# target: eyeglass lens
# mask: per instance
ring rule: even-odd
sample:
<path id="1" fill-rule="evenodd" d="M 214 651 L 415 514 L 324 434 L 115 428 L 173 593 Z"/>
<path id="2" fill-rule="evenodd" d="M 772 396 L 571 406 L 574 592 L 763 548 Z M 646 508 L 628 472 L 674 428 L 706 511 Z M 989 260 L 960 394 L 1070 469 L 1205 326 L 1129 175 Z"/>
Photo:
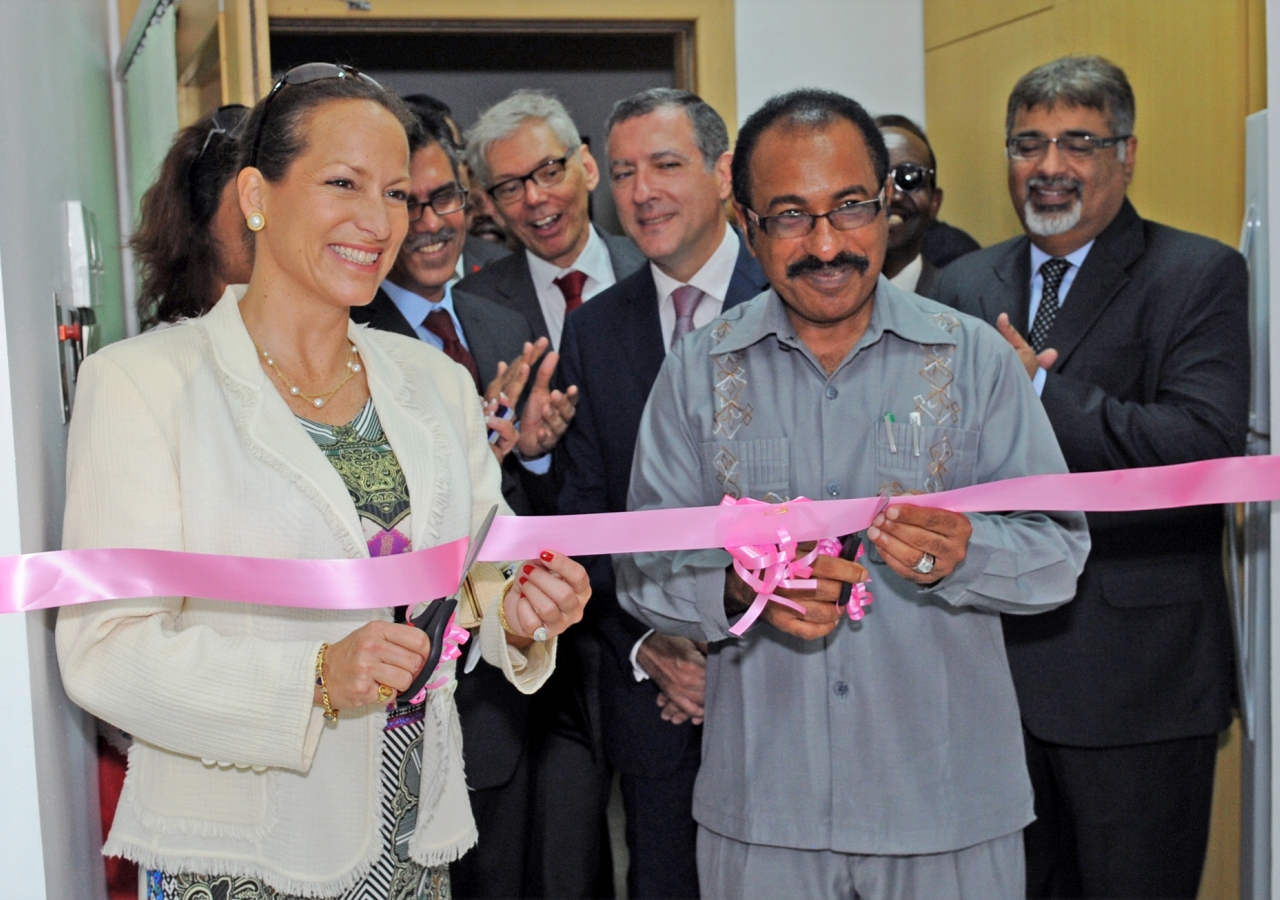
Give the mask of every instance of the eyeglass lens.
<path id="1" fill-rule="evenodd" d="M 413 197 L 409 198 L 408 204 L 409 222 L 417 222 L 424 213 L 426 208 L 430 207 L 438 217 L 455 213 L 465 208 L 468 193 L 465 189 L 455 188 L 442 190 L 430 196 L 425 202 Z"/>
<path id="2" fill-rule="evenodd" d="M 757 220 L 764 231 L 771 237 L 785 239 L 806 236 L 815 228 L 818 219 L 826 218 L 837 231 L 849 231 L 864 227 L 875 219 L 881 209 L 881 197 L 872 200 L 849 203 L 823 214 L 786 213 L 774 216 L 758 217 Z"/>
<path id="3" fill-rule="evenodd" d="M 510 202 L 523 195 L 526 183 L 531 180 L 539 187 L 547 188 L 555 186 L 564 180 L 567 170 L 568 156 L 542 164 L 527 175 L 502 182 L 490 189 L 492 196 L 503 202 Z"/>
<path id="4" fill-rule="evenodd" d="M 932 171 L 925 167 L 915 164 L 905 163 L 893 168 L 893 178 L 895 186 L 900 190 L 906 192 L 912 192 L 920 189 L 925 186 Z"/>
<path id="5" fill-rule="evenodd" d="M 1020 159 L 1038 159 L 1045 155 L 1050 144 L 1056 144 L 1060 152 L 1076 158 L 1086 158 L 1092 156 L 1095 151 L 1115 145 L 1124 140 L 1128 136 L 1102 137 L 1086 134 L 1050 138 L 1038 135 L 1020 135 L 1009 139 L 1007 143 L 1012 157 Z"/>

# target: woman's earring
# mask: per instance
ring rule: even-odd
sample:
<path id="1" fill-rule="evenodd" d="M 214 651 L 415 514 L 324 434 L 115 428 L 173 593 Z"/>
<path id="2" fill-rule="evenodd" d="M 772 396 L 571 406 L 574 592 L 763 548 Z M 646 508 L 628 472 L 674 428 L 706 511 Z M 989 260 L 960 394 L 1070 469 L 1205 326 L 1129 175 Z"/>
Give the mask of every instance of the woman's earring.
<path id="1" fill-rule="evenodd" d="M 265 226 L 265 217 L 259 212 L 254 212 L 249 215 L 246 220 L 247 227 L 253 232 L 260 232 Z"/>

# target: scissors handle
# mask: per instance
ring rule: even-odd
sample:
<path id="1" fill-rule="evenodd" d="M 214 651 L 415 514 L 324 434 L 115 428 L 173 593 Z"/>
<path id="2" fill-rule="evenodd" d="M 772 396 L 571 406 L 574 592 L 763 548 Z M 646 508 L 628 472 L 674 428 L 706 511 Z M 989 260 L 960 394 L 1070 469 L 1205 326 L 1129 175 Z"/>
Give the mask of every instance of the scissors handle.
<path id="1" fill-rule="evenodd" d="M 431 645 L 429 655 L 421 670 L 410 685 L 400 696 L 410 698 L 416 696 L 431 678 L 439 664 L 444 646 L 444 638 L 448 624 L 458 605 L 456 597 L 432 601 L 420 615 L 412 620 L 412 624 L 426 632 L 430 639 Z"/>

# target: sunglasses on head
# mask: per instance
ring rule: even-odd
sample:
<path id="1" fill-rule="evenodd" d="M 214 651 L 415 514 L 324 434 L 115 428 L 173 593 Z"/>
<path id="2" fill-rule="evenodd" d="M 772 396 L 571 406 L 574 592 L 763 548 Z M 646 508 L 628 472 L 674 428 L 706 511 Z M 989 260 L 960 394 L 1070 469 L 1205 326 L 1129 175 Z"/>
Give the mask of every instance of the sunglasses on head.
<path id="1" fill-rule="evenodd" d="M 913 163 L 901 163 L 891 169 L 891 173 L 895 187 L 901 192 L 913 192 L 932 185 L 932 178 L 936 170 Z"/>
<path id="2" fill-rule="evenodd" d="M 355 78 L 376 88 L 382 88 L 378 82 L 351 66 L 342 64 L 322 63 L 307 63 L 295 67 L 289 70 L 276 82 L 263 103 L 263 111 L 257 124 L 248 163 L 249 167 L 256 167 L 265 123 L 267 119 L 272 101 L 287 86 L 296 86 L 329 79 Z"/>
<path id="3" fill-rule="evenodd" d="M 211 116 L 210 126 L 200 150 L 189 166 L 187 172 L 187 182 L 192 195 L 192 208 L 196 209 L 195 194 L 196 176 L 199 165 L 206 155 L 215 136 L 220 135 L 225 140 L 237 140 L 246 122 L 250 109 L 242 104 L 229 104 L 218 108 Z"/>

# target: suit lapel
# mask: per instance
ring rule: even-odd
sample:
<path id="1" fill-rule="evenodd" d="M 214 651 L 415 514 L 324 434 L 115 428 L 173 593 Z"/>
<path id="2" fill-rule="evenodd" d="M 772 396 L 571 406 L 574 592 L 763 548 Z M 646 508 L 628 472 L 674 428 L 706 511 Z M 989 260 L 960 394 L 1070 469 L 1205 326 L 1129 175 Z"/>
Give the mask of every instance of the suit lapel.
<path id="1" fill-rule="evenodd" d="M 385 291 L 379 288 L 372 302 L 360 313 L 353 314 L 353 319 L 364 322 L 376 329 L 397 333 L 417 339 L 417 333 Z"/>
<path id="2" fill-rule="evenodd" d="M 1112 300 L 1129 281 L 1128 268 L 1144 249 L 1142 221 L 1127 199 L 1116 217 L 1099 236 L 1087 256 L 1068 293 L 1046 338 L 1046 346 L 1058 350 L 1059 355 L 1054 367 L 1056 371 L 1065 364 L 1089 330 Z"/>
<path id="3" fill-rule="evenodd" d="M 549 336 L 549 330 L 539 302 L 537 292 L 529 268 L 526 251 L 520 251 L 490 264 L 488 270 L 498 270 L 503 277 L 496 282 L 496 290 L 505 298 L 505 304 L 525 315 L 534 329 L 536 337 Z"/>
<path id="4" fill-rule="evenodd" d="M 637 275 L 637 285 L 627 298 L 627 318 L 624 334 L 630 335 L 630 339 L 620 342 L 625 348 L 630 367 L 644 385 L 643 395 L 647 397 L 648 392 L 660 369 L 667 351 L 663 338 L 655 282 L 650 268 L 646 265 Z"/>
<path id="5" fill-rule="evenodd" d="M 476 314 L 471 297 L 464 293 L 455 290 L 452 294 L 454 312 L 460 322 L 464 338 L 475 362 L 480 375 L 482 385 L 486 385 L 496 375 L 497 363 L 502 357 L 491 329 L 487 327 L 482 317 Z"/>
<path id="6" fill-rule="evenodd" d="M 1024 336 L 1028 333 L 1028 313 L 1030 297 L 1030 242 L 1025 236 L 1012 242 L 1007 253 L 993 264 L 994 279 L 990 288 L 984 291 L 981 301 L 983 319 L 994 324 L 1000 312 L 1008 313 L 1012 325 Z"/>
<path id="7" fill-rule="evenodd" d="M 741 232 L 733 228 L 739 239 L 739 250 L 733 274 L 727 290 L 722 310 L 726 310 L 738 304 L 754 298 L 769 287 L 768 280 L 759 264 L 751 253 Z"/>
<path id="8" fill-rule="evenodd" d="M 252 342 L 239 314 L 238 296 L 229 289 L 217 306 L 199 322 L 207 329 L 220 377 L 226 387 L 238 433 L 253 453 L 298 487 L 301 493 L 318 508 L 342 544 L 353 557 L 368 554 L 361 524 L 348 490 L 337 472 L 297 421 L 293 413 L 263 372 Z M 353 337 L 363 330 L 354 325 L 349 329 Z"/>

